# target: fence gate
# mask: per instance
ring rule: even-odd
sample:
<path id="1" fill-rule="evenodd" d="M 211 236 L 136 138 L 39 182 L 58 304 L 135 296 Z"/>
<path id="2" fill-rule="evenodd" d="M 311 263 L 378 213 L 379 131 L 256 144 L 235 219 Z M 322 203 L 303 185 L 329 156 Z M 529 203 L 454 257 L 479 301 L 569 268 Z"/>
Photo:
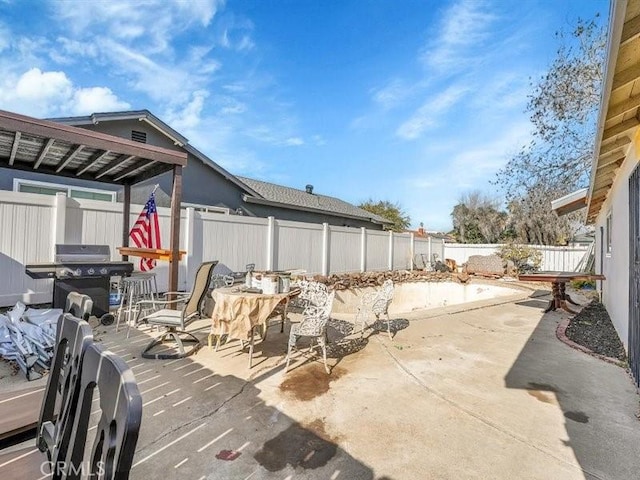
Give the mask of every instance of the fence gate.
<path id="1" fill-rule="evenodd" d="M 637 385 L 640 386 L 640 167 L 635 169 L 629 181 L 629 209 L 630 213 L 629 230 L 630 239 L 629 286 L 629 335 L 628 340 L 629 362 L 631 371 Z"/>

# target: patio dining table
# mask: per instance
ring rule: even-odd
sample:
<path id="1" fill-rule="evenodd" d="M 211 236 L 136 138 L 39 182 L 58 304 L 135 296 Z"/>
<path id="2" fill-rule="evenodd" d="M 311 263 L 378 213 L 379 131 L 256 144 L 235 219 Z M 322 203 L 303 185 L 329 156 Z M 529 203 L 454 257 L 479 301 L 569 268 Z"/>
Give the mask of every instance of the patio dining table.
<path id="1" fill-rule="evenodd" d="M 587 281 L 594 280 L 606 280 L 605 276 L 600 274 L 590 274 L 579 272 L 535 272 L 537 273 L 524 274 L 517 276 L 520 281 L 552 283 L 552 298 L 544 312 L 546 312 L 560 308 L 570 313 L 574 314 L 578 312 L 571 309 L 567 304 L 578 305 L 566 292 L 566 283 L 575 280 L 583 280 Z"/>
<path id="2" fill-rule="evenodd" d="M 282 305 L 286 308 L 290 299 L 298 294 L 300 290 L 296 289 L 286 293 L 271 294 L 247 292 L 238 286 L 213 289 L 212 296 L 215 303 L 211 316 L 212 324 L 209 336 L 209 344 L 211 348 L 213 337 L 227 334 L 229 339 L 249 340 L 253 338 L 253 329 L 259 326 L 266 326 L 269 319 L 278 305 Z"/>

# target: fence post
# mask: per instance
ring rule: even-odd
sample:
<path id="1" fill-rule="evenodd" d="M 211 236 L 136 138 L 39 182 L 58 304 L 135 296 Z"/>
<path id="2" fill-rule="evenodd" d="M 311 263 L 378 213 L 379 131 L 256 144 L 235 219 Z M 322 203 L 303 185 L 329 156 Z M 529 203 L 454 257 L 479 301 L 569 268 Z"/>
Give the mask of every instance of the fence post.
<path id="1" fill-rule="evenodd" d="M 410 233 L 410 263 L 409 261 L 410 270 L 414 270 L 414 265 L 415 245 L 415 238 L 414 233 Z"/>
<path id="2" fill-rule="evenodd" d="M 428 238 L 428 261 L 430 265 L 433 260 L 432 255 L 432 238 L 430 235 Z"/>
<path id="3" fill-rule="evenodd" d="M 322 251 L 322 275 L 327 276 L 329 275 L 329 253 L 330 255 L 329 248 L 330 248 L 329 244 L 329 240 L 330 231 L 328 223 L 323 223 Z"/>
<path id="4" fill-rule="evenodd" d="M 394 251 L 393 247 L 394 247 L 393 242 L 394 238 L 393 235 L 393 231 L 389 231 L 389 237 L 388 258 L 388 270 L 393 270 L 393 257 Z"/>
<path id="5" fill-rule="evenodd" d="M 269 271 L 273 270 L 274 266 L 274 258 L 275 236 L 275 217 L 269 215 L 268 219 L 267 230 L 266 255 L 266 270 Z"/>
<path id="6" fill-rule="evenodd" d="M 199 263 L 195 257 L 195 209 L 192 207 L 186 207 L 185 230 L 185 248 L 187 253 L 185 259 L 185 269 L 186 275 L 185 274 L 186 291 L 191 291 L 192 287 L 189 282 L 192 277 L 192 271 L 197 263 Z M 199 249 L 201 254 L 203 249 Z"/>
<path id="7" fill-rule="evenodd" d="M 365 273 L 366 269 L 366 247 L 367 235 L 367 231 L 365 227 L 361 227 L 361 250 L 360 267 L 360 271 Z"/>
<path id="8" fill-rule="evenodd" d="M 51 260 L 55 262 L 55 244 L 65 244 L 66 213 L 67 205 L 67 198 L 66 193 L 59 192 L 56 193 L 53 220 L 51 255 Z"/>

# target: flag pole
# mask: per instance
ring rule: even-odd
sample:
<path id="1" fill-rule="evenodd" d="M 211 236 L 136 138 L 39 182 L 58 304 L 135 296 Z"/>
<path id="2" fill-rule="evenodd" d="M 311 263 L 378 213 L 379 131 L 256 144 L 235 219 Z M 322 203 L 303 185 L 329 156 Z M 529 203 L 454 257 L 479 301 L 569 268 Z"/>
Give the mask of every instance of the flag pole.
<path id="1" fill-rule="evenodd" d="M 155 185 L 151 193 L 151 195 L 155 194 L 156 190 L 159 188 L 159 184 L 155 184 Z"/>

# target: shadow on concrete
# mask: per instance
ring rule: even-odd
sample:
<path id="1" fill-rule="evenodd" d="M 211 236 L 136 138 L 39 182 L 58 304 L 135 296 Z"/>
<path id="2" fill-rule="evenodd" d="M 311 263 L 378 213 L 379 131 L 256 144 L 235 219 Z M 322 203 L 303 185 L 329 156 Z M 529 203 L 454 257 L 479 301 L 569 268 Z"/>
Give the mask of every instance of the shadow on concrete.
<path id="1" fill-rule="evenodd" d="M 289 474 L 306 478 L 336 478 L 374 480 L 391 480 L 386 477 L 376 477 L 372 469 L 347 453 L 332 436 L 322 417 L 313 418 L 304 423 L 297 422 L 275 407 L 267 404 L 260 398 L 261 390 L 255 385 L 281 371 L 281 367 L 276 367 L 249 381 L 232 375 L 221 374 L 197 362 L 198 354 L 179 360 L 151 360 L 139 358 L 139 353 L 150 337 L 144 332 L 135 331 L 127 341 L 122 332 L 116 335 L 111 327 L 100 327 L 99 341 L 123 358 L 133 370 L 143 398 L 143 419 L 130 479 L 160 478 L 229 479 L 242 478 L 283 479 Z M 328 391 L 331 378 L 325 374 Z M 305 369 L 299 369 L 300 376 L 305 373 Z"/>
<path id="2" fill-rule="evenodd" d="M 586 356 L 575 358 L 576 353 L 557 339 L 555 333 L 559 316 L 555 314 L 544 314 L 505 377 L 505 387 L 523 390 L 540 402 L 559 406 L 565 418 L 565 427 L 569 439 L 562 442 L 571 447 L 587 479 L 638 478 L 637 462 L 613 460 L 625 458 L 624 450 L 632 451 L 640 440 L 637 421 L 634 417 L 638 399 L 624 372 L 616 367 Z"/>

